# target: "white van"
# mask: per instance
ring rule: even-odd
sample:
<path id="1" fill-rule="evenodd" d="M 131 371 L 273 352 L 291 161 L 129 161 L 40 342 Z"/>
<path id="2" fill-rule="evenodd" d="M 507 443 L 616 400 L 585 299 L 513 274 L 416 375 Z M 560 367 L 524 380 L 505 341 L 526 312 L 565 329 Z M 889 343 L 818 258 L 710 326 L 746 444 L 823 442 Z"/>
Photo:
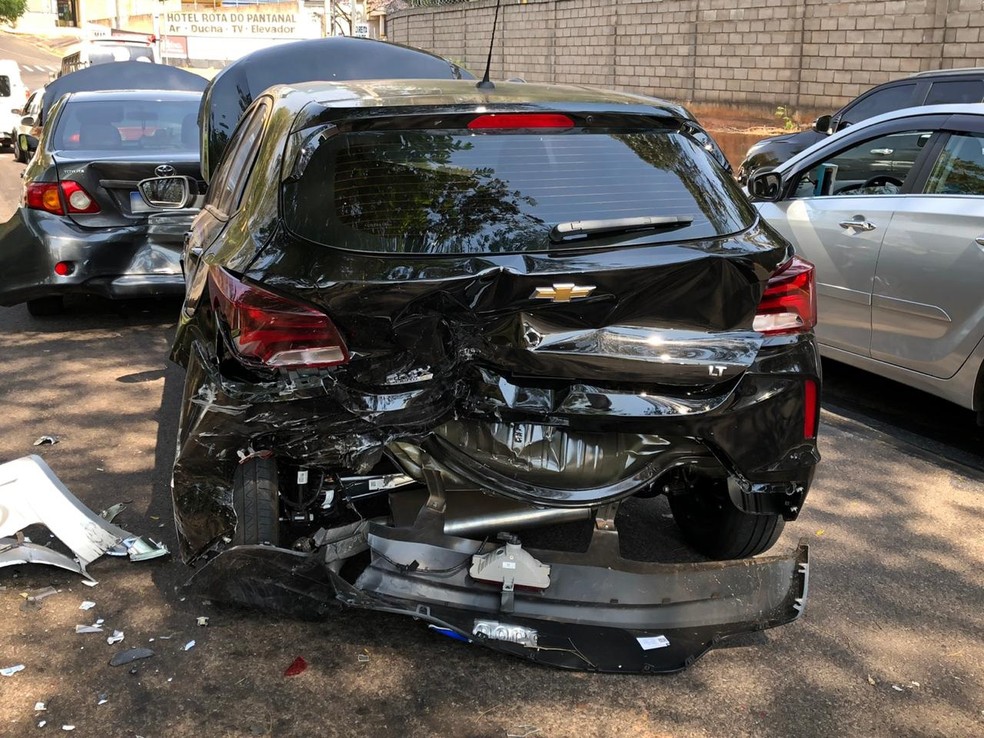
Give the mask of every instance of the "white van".
<path id="1" fill-rule="evenodd" d="M 123 61 L 131 61 L 158 62 L 157 50 L 154 44 L 149 41 L 127 38 L 101 38 L 82 42 L 62 58 L 60 75 L 64 75 L 95 64 Z"/>
<path id="2" fill-rule="evenodd" d="M 0 59 L 0 146 L 12 146 L 16 143 L 12 138 L 13 133 L 19 125 L 21 116 L 21 110 L 25 105 L 27 97 L 27 90 L 22 80 L 19 65 L 16 61 L 7 59 Z"/>

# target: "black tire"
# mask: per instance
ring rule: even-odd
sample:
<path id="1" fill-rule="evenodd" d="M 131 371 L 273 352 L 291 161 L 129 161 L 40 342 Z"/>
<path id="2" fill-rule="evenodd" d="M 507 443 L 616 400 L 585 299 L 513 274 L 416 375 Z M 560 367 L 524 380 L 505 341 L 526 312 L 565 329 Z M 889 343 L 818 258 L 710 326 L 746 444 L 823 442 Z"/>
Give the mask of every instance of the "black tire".
<path id="1" fill-rule="evenodd" d="M 698 552 L 712 559 L 720 560 L 743 559 L 765 552 L 773 546 L 783 530 L 784 522 L 780 515 L 762 515 L 745 513 L 734 506 L 727 492 L 726 480 L 705 480 L 688 492 L 669 496 L 671 512 L 686 541 Z"/>
<path id="2" fill-rule="evenodd" d="M 64 302 L 62 296 L 48 296 L 50 297 L 37 298 L 32 300 L 28 300 L 26 304 L 29 314 L 35 317 L 48 317 L 58 315 L 64 312 Z"/>
<path id="3" fill-rule="evenodd" d="M 233 536 L 233 545 L 256 544 L 269 544 L 278 547 L 280 542 L 279 505 L 279 485 L 276 464 L 273 459 L 254 457 L 239 465 L 236 470 L 233 481 L 233 504 L 237 519 L 237 523 Z"/>
<path id="4" fill-rule="evenodd" d="M 11 145 L 15 162 L 22 163 L 26 163 L 26 159 L 20 149 L 18 145 L 17 139 L 16 135 L 12 135 L 12 143 Z"/>

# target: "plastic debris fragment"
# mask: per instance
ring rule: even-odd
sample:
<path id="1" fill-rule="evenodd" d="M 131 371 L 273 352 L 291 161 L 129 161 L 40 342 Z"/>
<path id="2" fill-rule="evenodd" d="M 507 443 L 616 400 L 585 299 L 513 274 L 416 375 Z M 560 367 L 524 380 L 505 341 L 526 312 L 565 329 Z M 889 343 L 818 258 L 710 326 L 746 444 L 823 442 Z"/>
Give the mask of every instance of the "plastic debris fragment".
<path id="1" fill-rule="evenodd" d="M 100 693 L 97 698 L 97 706 L 105 704 L 108 702 L 108 695 L 105 693 Z"/>
<path id="2" fill-rule="evenodd" d="M 126 507 L 126 503 L 118 503 L 100 512 L 99 516 L 108 522 L 112 522 Z"/>
<path id="3" fill-rule="evenodd" d="M 197 626 L 207 626 L 209 622 L 209 616 L 198 616 L 197 619 Z"/>
<path id="4" fill-rule="evenodd" d="M 79 607 L 80 610 L 87 611 L 91 609 L 96 606 L 96 603 L 92 601 L 83 601 Z"/>
<path id="5" fill-rule="evenodd" d="M 120 666 L 128 664 L 138 660 L 146 659 L 155 655 L 155 652 L 148 648 L 141 648 L 133 648 L 114 654 L 109 663 L 112 666 Z"/>
<path id="6" fill-rule="evenodd" d="M 33 442 L 33 446 L 52 445 L 59 443 L 59 437 L 52 435 L 42 435 Z"/>
<path id="7" fill-rule="evenodd" d="M 38 723 L 38 727 L 41 728 L 43 728 L 47 723 L 47 721 L 45 720 L 40 720 Z"/>
<path id="8" fill-rule="evenodd" d="M 118 630 L 114 630 L 113 635 L 106 638 L 109 645 L 113 645 L 123 641 L 125 636 L 123 632 Z"/>
<path id="9" fill-rule="evenodd" d="M 62 730 L 68 732 L 75 730 L 75 726 L 70 724 L 67 724 L 62 726 Z"/>
<path id="10" fill-rule="evenodd" d="M 101 625 L 97 624 L 87 625 L 77 624 L 75 627 L 76 634 L 101 633 L 103 632 Z"/>
<path id="11" fill-rule="evenodd" d="M 90 579 L 86 580 L 82 580 L 82 584 L 86 586 L 93 587 L 95 587 L 98 583 L 98 581 Z"/>
<path id="12" fill-rule="evenodd" d="M 305 671 L 308 665 L 303 657 L 298 656 L 287 668 L 284 673 L 284 677 L 290 677 L 298 675 Z"/>
<path id="13" fill-rule="evenodd" d="M 46 703 L 42 701 L 38 701 L 37 703 L 36 701 L 35 708 L 34 706 L 35 711 L 45 711 L 47 710 Z"/>
<path id="14" fill-rule="evenodd" d="M 188 651 L 195 647 L 196 643 L 196 641 L 195 640 L 191 640 L 184 645 L 182 650 L 187 651 Z"/>
<path id="15" fill-rule="evenodd" d="M 0 676 L 10 677 L 19 672 L 25 669 L 25 666 L 22 664 L 12 666 L 0 669 Z"/>

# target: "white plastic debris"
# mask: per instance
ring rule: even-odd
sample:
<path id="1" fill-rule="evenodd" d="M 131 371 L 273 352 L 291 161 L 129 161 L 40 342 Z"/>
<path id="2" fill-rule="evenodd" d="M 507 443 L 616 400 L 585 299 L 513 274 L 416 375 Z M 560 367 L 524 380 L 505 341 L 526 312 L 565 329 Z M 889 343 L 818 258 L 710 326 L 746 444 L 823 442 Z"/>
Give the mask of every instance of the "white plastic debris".
<path id="1" fill-rule="evenodd" d="M 23 664 L 20 664 L 0 669 L 0 676 L 10 677 L 21 671 L 22 671 L 26 668 Z"/>
<path id="2" fill-rule="evenodd" d="M 197 619 L 197 626 L 207 626 L 209 622 L 209 617 L 205 616 L 198 616 Z"/>
<path id="3" fill-rule="evenodd" d="M 196 642 L 195 640 L 191 640 L 184 645 L 182 650 L 186 651 L 190 650 L 196 646 Z"/>
<path id="4" fill-rule="evenodd" d="M 95 587 L 98 583 L 98 581 L 90 579 L 86 579 L 88 580 L 82 580 L 82 584 L 89 587 Z"/>
<path id="5" fill-rule="evenodd" d="M 67 724 L 62 726 L 62 730 L 67 732 L 75 730 L 75 726 L 70 724 Z"/>
<path id="6" fill-rule="evenodd" d="M 56 444 L 60 441 L 57 436 L 49 435 L 42 435 L 33 442 L 33 446 L 52 445 Z"/>
<path id="7" fill-rule="evenodd" d="M 98 624 L 88 625 L 77 624 L 75 628 L 76 634 L 99 633 L 103 632 L 102 626 Z"/>
<path id="8" fill-rule="evenodd" d="M 42 701 L 38 701 L 37 703 L 36 701 L 35 708 L 34 706 L 35 711 L 46 711 L 46 703 Z"/>
<path id="9" fill-rule="evenodd" d="M 108 644 L 111 645 L 124 641 L 124 633 L 118 630 L 114 630 L 113 635 L 106 638 Z"/>
<path id="10" fill-rule="evenodd" d="M 40 720 L 38 723 L 38 727 L 41 728 L 43 728 L 47 723 L 47 721 L 45 720 Z"/>
<path id="11" fill-rule="evenodd" d="M 87 611 L 95 607 L 96 603 L 93 601 L 83 601 L 79 607 L 80 610 Z"/>
<path id="12" fill-rule="evenodd" d="M 108 702 L 108 696 L 105 692 L 98 695 L 97 702 L 97 706 L 105 704 Z"/>

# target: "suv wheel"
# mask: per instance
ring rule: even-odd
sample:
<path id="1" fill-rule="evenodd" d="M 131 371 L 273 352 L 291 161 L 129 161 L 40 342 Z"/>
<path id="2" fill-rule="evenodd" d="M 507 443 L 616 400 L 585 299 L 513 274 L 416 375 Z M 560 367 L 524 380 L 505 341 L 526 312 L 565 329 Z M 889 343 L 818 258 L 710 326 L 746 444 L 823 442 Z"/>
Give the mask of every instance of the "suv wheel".
<path id="1" fill-rule="evenodd" d="M 669 503 L 674 519 L 689 544 L 698 552 L 713 559 L 722 560 L 747 558 L 762 553 L 772 547 L 782 532 L 784 522 L 780 515 L 762 515 L 745 513 L 734 506 L 727 492 L 726 480 L 704 480 L 686 493 L 669 496 Z"/>
<path id="2" fill-rule="evenodd" d="M 275 546 L 279 546 L 279 486 L 276 464 L 273 459 L 254 457 L 237 466 L 233 481 L 233 505 L 237 520 L 236 526 L 233 536 L 233 545 L 256 544 L 266 543 Z"/>
<path id="3" fill-rule="evenodd" d="M 60 314 L 64 311 L 64 304 L 62 296 L 48 296 L 50 297 L 37 298 L 32 300 L 28 300 L 26 304 L 29 314 L 35 317 L 48 317 Z"/>

